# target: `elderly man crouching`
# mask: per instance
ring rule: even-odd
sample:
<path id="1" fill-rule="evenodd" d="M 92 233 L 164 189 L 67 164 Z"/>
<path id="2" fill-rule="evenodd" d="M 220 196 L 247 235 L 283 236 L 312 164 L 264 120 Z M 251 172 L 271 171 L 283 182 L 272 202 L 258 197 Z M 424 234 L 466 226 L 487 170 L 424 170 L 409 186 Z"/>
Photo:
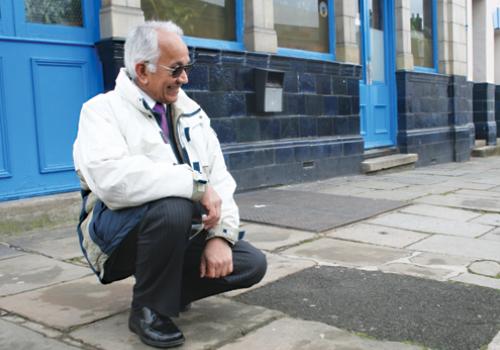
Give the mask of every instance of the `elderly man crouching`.
<path id="1" fill-rule="evenodd" d="M 134 275 L 135 281 L 129 324 L 129 328 L 146 344 L 157 347 L 178 346 L 184 342 L 184 336 L 169 317 L 175 316 L 193 301 L 230 290 L 252 286 L 262 279 L 266 270 L 266 257 L 247 242 L 239 239 L 239 212 L 233 197 L 236 184 L 227 170 L 217 137 L 210 125 L 209 119 L 199 105 L 188 97 L 180 87 L 188 82 L 188 71 L 192 66 L 187 48 L 181 38 L 182 30 L 172 22 L 147 22 L 131 30 L 125 44 L 125 66 L 119 73 L 114 90 L 94 97 L 83 105 L 73 154 L 76 170 L 81 180 L 83 203 L 78 232 L 83 253 L 102 283 L 109 283 Z M 196 217 L 201 218 L 201 229 L 193 233 L 191 224 Z"/>

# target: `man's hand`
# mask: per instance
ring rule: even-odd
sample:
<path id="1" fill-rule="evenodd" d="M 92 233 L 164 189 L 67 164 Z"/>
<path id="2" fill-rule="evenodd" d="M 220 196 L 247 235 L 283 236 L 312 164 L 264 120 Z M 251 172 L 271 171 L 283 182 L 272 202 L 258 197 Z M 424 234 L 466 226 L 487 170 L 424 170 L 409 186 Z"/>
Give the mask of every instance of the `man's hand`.
<path id="1" fill-rule="evenodd" d="M 210 229 L 216 226 L 220 219 L 221 213 L 221 203 L 222 203 L 221 199 L 212 186 L 208 185 L 204 194 L 200 202 L 206 211 L 208 215 L 202 217 L 202 221 L 205 229 Z"/>
<path id="2" fill-rule="evenodd" d="M 221 278 L 231 274 L 233 270 L 232 249 L 224 239 L 219 237 L 215 237 L 207 241 L 201 258 L 200 271 L 200 278 Z"/>

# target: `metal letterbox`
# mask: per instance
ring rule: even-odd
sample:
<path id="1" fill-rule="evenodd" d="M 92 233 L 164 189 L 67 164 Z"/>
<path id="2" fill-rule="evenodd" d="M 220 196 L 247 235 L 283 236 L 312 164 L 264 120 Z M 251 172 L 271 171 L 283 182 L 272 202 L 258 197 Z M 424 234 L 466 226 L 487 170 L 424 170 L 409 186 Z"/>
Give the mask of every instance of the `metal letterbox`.
<path id="1" fill-rule="evenodd" d="M 261 69 L 255 69 L 255 80 L 256 96 L 257 112 L 282 112 L 283 108 L 283 90 L 284 72 L 275 70 Z"/>

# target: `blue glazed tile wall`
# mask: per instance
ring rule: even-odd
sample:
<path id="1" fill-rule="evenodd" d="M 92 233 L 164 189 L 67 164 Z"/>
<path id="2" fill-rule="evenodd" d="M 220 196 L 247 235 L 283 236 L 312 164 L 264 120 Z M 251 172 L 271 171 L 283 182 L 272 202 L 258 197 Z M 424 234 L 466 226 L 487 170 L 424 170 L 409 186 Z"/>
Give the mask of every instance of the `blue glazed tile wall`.
<path id="1" fill-rule="evenodd" d="M 475 135 L 476 139 L 485 139 L 488 145 L 495 145 L 497 137 L 497 126 L 495 114 L 495 103 L 496 85 L 488 83 L 475 83 L 473 87 L 473 117 L 475 128 Z"/>
<path id="2" fill-rule="evenodd" d="M 190 48 L 190 54 L 196 66 L 190 75 L 190 81 L 185 87 L 186 92 L 202 106 L 212 120 L 212 126 L 217 133 L 224 150 L 228 168 L 236 178 L 240 188 L 251 188 L 278 184 L 276 175 L 271 175 L 274 168 L 279 174 L 285 168 L 279 177 L 279 183 L 289 183 L 303 180 L 302 171 L 311 180 L 327 176 L 325 168 L 330 170 L 329 176 L 357 172 L 363 151 L 363 141 L 359 134 L 359 83 L 361 68 L 355 65 L 315 61 L 264 54 L 231 52 Z M 283 111 L 278 113 L 257 113 L 254 68 L 264 68 L 284 72 L 283 91 Z M 346 169 L 339 169 L 325 164 L 340 163 L 348 165 Z M 255 172 L 263 172 L 268 175 L 256 177 Z"/>
<path id="3" fill-rule="evenodd" d="M 419 157 L 418 165 L 455 161 L 463 161 L 469 159 L 471 147 L 473 143 L 473 102 L 473 84 L 466 81 L 465 77 L 412 72 L 396 72 L 397 87 L 398 125 L 398 145 L 401 151 L 409 153 L 418 153 Z"/>
<path id="4" fill-rule="evenodd" d="M 497 133 L 499 129 L 500 131 L 500 85 L 496 85 L 495 100 L 495 117 L 497 125 Z"/>

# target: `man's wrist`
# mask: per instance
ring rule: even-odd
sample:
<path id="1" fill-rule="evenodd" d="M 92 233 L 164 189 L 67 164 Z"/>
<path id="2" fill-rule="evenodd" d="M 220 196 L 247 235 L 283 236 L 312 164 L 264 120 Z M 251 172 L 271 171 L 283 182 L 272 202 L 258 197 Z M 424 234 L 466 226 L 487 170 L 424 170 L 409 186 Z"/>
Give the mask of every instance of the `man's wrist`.
<path id="1" fill-rule="evenodd" d="M 220 238 L 225 240 L 231 247 L 235 245 L 238 240 L 238 233 L 235 232 L 235 230 L 223 228 L 224 229 L 213 229 L 209 230 L 205 240 L 207 240 L 215 238 Z"/>

